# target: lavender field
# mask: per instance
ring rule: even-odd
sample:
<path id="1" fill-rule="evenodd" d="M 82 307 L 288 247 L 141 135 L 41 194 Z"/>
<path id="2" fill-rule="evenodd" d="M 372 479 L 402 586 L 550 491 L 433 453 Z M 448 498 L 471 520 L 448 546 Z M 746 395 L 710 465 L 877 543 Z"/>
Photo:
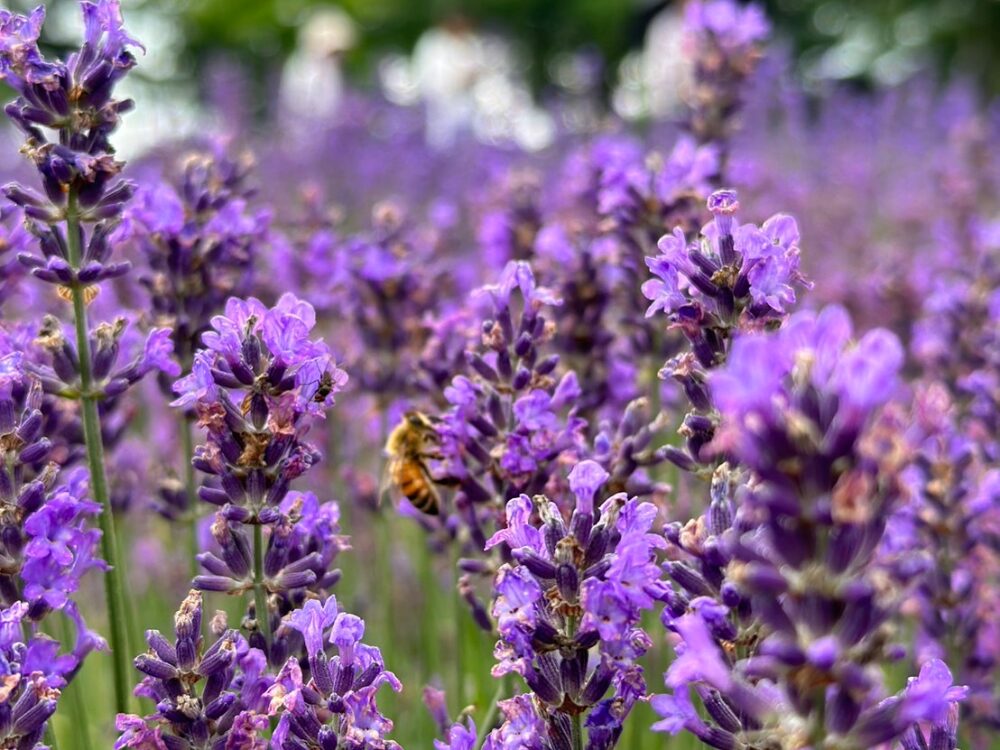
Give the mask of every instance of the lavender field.
<path id="1" fill-rule="evenodd" d="M 45 45 L 46 10 L 0 10 L 0 70 L 10 128 L 0 131 L 0 723 L 0 750 L 647 750 L 988 750 L 1000 747 L 1000 116 L 968 80 L 917 75 L 890 87 L 803 86 L 763 9 L 729 0 L 690 0 L 679 16 L 675 108 L 629 119 L 577 98 L 547 102 L 508 123 L 496 112 L 413 106 L 346 82 L 335 111 L 285 80 L 279 114 L 262 122 L 243 109 L 238 80 L 215 84 L 212 125 L 162 138 L 126 161 L 116 147 L 124 125 L 142 128 L 156 102 L 120 93 L 158 54 L 115 0 L 73 2 L 74 49 L 57 51 Z"/>

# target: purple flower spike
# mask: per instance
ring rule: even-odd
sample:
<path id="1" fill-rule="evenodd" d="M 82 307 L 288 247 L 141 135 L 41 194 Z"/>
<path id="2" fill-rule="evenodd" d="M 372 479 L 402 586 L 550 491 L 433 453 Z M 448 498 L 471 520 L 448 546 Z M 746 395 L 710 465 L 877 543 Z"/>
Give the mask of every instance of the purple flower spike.
<path id="1" fill-rule="evenodd" d="M 569 474 L 570 489 L 577 497 L 577 505 L 567 524 L 557 505 L 543 496 L 536 497 L 537 519 L 531 515 L 527 497 L 508 503 L 509 528 L 493 538 L 510 543 L 516 564 L 502 564 L 494 581 L 493 613 L 500 638 L 494 651 L 499 663 L 493 669 L 494 677 L 516 672 L 533 694 L 534 708 L 529 700 L 511 702 L 504 726 L 492 733 L 490 742 L 507 742 L 514 731 L 541 724 L 550 733 L 561 732 L 571 716 L 586 713 L 595 737 L 613 737 L 638 696 L 646 691 L 641 669 L 635 663 L 653 643 L 640 625 L 643 610 L 651 609 L 665 591 L 655 557 L 664 540 L 649 531 L 656 517 L 656 506 L 619 494 L 607 499 L 595 513 L 593 498 L 611 475 L 594 461 L 580 461 Z M 517 538 L 533 540 L 532 545 L 514 546 Z"/>
<path id="2" fill-rule="evenodd" d="M 263 750 L 261 733 L 269 724 L 267 718 L 270 707 L 267 696 L 277 682 L 257 667 L 264 657 L 235 631 L 222 627 L 214 642 L 205 649 L 201 633 L 202 595 L 192 589 L 175 615 L 175 641 L 171 644 L 159 631 L 147 631 L 146 638 L 150 650 L 135 659 L 135 668 L 145 675 L 135 694 L 153 700 L 157 709 L 146 717 L 119 714 L 115 725 L 120 734 L 115 747 L 140 749 L 182 747 L 205 741 L 219 747 L 236 747 L 248 750 Z"/>
<path id="3" fill-rule="evenodd" d="M 807 286 L 799 271 L 798 231 L 793 219 L 778 214 L 759 226 L 736 223 L 739 204 L 735 190 L 717 190 L 707 201 L 715 219 L 703 228 L 700 243 L 689 243 L 681 227 L 659 239 L 660 255 L 646 258 L 646 264 L 656 277 L 642 284 L 643 295 L 653 302 L 646 311 L 647 317 L 664 312 L 672 327 L 683 333 L 691 349 L 672 358 L 660 372 L 660 377 L 676 379 L 695 408 L 685 417 L 682 429 L 687 449 L 669 448 L 664 455 L 687 471 L 703 465 L 711 459 L 701 450 L 714 439 L 716 427 L 712 399 L 706 387 L 709 372 L 721 366 L 738 348 L 764 355 L 756 365 L 733 377 L 735 391 L 749 399 L 764 398 L 762 386 L 775 366 L 770 360 L 773 355 L 753 348 L 753 336 L 744 336 L 781 324 L 796 301 L 796 287 Z"/>

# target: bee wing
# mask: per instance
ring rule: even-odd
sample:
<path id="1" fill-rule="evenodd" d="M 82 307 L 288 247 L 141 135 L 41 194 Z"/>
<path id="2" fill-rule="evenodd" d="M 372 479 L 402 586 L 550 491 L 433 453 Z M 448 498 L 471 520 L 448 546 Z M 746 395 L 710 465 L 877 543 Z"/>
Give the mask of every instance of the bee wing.
<path id="1" fill-rule="evenodd" d="M 376 508 L 381 508 L 384 496 L 391 494 L 391 489 L 394 484 L 392 478 L 394 464 L 396 463 L 397 459 L 390 457 L 384 463 L 382 468 L 376 500 Z"/>

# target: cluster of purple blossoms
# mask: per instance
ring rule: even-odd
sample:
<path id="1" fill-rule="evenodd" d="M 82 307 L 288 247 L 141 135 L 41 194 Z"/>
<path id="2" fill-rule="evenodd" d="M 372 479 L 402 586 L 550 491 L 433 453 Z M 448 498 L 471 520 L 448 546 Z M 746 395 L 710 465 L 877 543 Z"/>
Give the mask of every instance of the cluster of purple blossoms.
<path id="1" fill-rule="evenodd" d="M 85 471 L 75 468 L 60 474 L 60 467 L 50 460 L 54 444 L 43 434 L 42 387 L 26 370 L 23 355 L 15 351 L 0 358 L 0 580 L 0 598 L 5 608 L 0 619 L 0 660 L 2 664 L 0 712 L 0 741 L 13 748 L 34 748 L 44 732 L 46 722 L 55 709 L 60 688 L 73 679 L 89 651 L 105 648 L 104 641 L 88 629 L 72 596 L 78 591 L 82 577 L 91 570 L 105 567 L 96 552 L 101 533 L 89 524 L 101 507 L 89 499 Z M 40 624 L 56 612 L 68 619 L 76 630 L 75 644 L 66 644 L 69 650 L 63 653 L 60 643 L 41 633 Z"/>
<path id="2" fill-rule="evenodd" d="M 1000 471 L 984 462 L 978 444 L 956 426 L 957 409 L 946 388 L 938 382 L 916 389 L 906 438 L 913 457 L 902 475 L 908 498 L 890 520 L 880 553 L 882 563 L 911 594 L 902 609 L 914 619 L 914 659 L 919 665 L 936 658 L 946 661 L 956 670 L 959 680 L 969 686 L 969 696 L 962 706 L 968 726 L 979 732 L 986 731 L 1000 719 L 994 673 L 1000 661 L 1000 647 L 995 624 L 1000 613 L 1000 551 Z"/>
<path id="3" fill-rule="evenodd" d="M 440 440 L 440 459 L 434 462 L 434 476 L 457 487 L 449 505 L 459 527 L 467 532 L 458 542 L 479 557 L 492 530 L 503 527 L 503 499 L 523 494 L 542 492 L 561 456 L 581 445 L 584 421 L 575 415 L 573 407 L 581 392 L 574 372 L 568 372 L 556 379 L 559 355 L 543 355 L 553 333 L 545 309 L 560 302 L 549 289 L 537 285 L 529 264 L 515 261 L 508 264 L 496 285 L 485 286 L 477 295 L 488 300 L 492 316 L 482 321 L 480 344 L 464 352 L 469 375 L 456 375 L 443 393 L 449 407 L 436 427 Z M 483 628 L 492 629 L 484 608 L 473 596 L 468 576 L 459 583 Z M 478 559 L 460 562 L 467 574 L 477 573 L 492 576 L 495 568 Z M 445 519 L 448 529 L 456 524 Z M 521 305 L 513 294 L 518 291 Z"/>
<path id="4" fill-rule="evenodd" d="M 622 232 L 644 229 L 657 235 L 666 228 L 683 220 L 711 190 L 712 178 L 718 169 L 718 156 L 713 145 L 701 146 L 688 138 L 680 138 L 667 157 L 646 154 L 643 150 L 627 143 L 606 141 L 604 149 L 595 149 L 592 155 L 597 169 L 596 206 L 598 215 Z"/>
<path id="5" fill-rule="evenodd" d="M 532 261 L 537 250 L 536 241 L 543 222 L 541 201 L 542 193 L 541 176 L 532 170 L 512 168 L 498 182 L 478 224 L 476 236 L 479 247 L 491 269 L 499 271 L 512 261 Z"/>
<path id="6" fill-rule="evenodd" d="M 684 32 L 688 58 L 693 62 L 692 85 L 690 93 L 688 128 L 699 144 L 713 144 L 718 148 L 719 176 L 724 173 L 729 152 L 729 143 L 735 129 L 745 83 L 753 72 L 761 55 L 763 43 L 770 31 L 770 26 L 762 10 L 755 5 L 742 6 L 733 0 L 696 0 L 685 6 Z"/>
<path id="7" fill-rule="evenodd" d="M 633 400 L 639 396 L 638 368 L 630 355 L 638 347 L 634 336 L 622 334 L 616 302 L 627 292 L 618 263 L 620 243 L 610 236 L 594 237 L 583 231 L 574 231 L 561 222 L 553 221 L 543 226 L 537 237 L 534 267 L 561 301 L 552 339 L 552 348 L 560 354 L 562 364 L 577 373 L 581 393 L 577 401 L 578 414 L 587 417 L 598 414 L 617 415 Z M 628 299 L 634 298 L 634 290 L 628 289 Z"/>
<path id="8" fill-rule="evenodd" d="M 311 424 L 323 415 L 347 380 L 322 340 L 309 338 L 316 321 L 312 307 L 287 293 L 270 309 L 255 299 L 227 301 L 225 315 L 212 318 L 212 329 L 201 336 L 206 348 L 196 353 L 191 374 L 176 383 L 176 405 L 193 407 L 209 441 L 197 449 L 193 463 L 214 480 L 198 491 L 203 500 L 221 507 L 211 528 L 216 550 L 198 555 L 206 573 L 195 578 L 196 589 L 241 594 L 253 591 L 253 600 L 242 623 L 246 638 L 215 619 L 216 642 L 201 653 L 201 593 L 193 590 L 177 615 L 177 645 L 172 646 L 156 632 L 147 635 L 151 652 L 136 658 L 136 667 L 147 676 L 136 692 L 158 700 L 156 712 L 146 717 L 120 715 L 118 748 L 207 748 L 253 750 L 271 747 L 286 750 L 398 747 L 385 737 L 393 724 L 377 710 L 375 696 L 382 683 L 401 690 L 400 682 L 385 668 L 379 651 L 363 643 L 364 621 L 340 610 L 329 590 L 341 576 L 331 563 L 348 542 L 338 532 L 339 512 L 335 503 L 321 504 L 313 494 L 290 491 L 290 482 L 311 467 L 319 453 L 302 439 Z M 278 722 L 270 734 L 272 717 Z"/>
<path id="9" fill-rule="evenodd" d="M 127 209 L 117 240 L 133 242 L 147 262 L 139 280 L 149 293 L 154 321 L 170 329 L 178 359 L 188 371 L 202 333 L 208 329 L 211 317 L 221 311 L 228 297 L 244 297 L 251 289 L 256 246 L 265 239 L 270 215 L 265 211 L 251 209 L 248 203 L 254 191 L 247 185 L 254 161 L 248 153 L 229 155 L 222 144 L 214 144 L 210 150 L 192 153 L 181 159 L 181 173 L 177 187 L 163 181 L 144 183 Z"/>
<path id="10" fill-rule="evenodd" d="M 522 493 L 540 493 L 550 473 L 549 468 L 559 455 L 576 444 L 583 421 L 568 413 L 580 392 L 575 374 L 571 372 L 555 379 L 559 355 L 543 355 L 553 332 L 545 308 L 561 303 L 549 289 L 537 285 L 531 267 L 525 262 L 510 262 L 496 284 L 484 287 L 480 294 L 490 301 L 492 315 L 482 322 L 480 346 L 466 354 L 470 375 L 457 375 L 443 393 L 451 408 L 442 417 L 441 434 L 442 474 L 457 481 L 456 509 L 472 530 L 473 540 L 481 549 L 486 539 L 479 511 L 500 515 L 502 499 Z M 496 516 L 484 520 L 488 528 L 495 524 Z M 518 311 L 514 290 L 518 291 L 522 303 Z"/>
<path id="11" fill-rule="evenodd" d="M 953 396 L 960 414 L 961 429 L 975 442 L 985 461 L 996 462 L 1000 457 L 1000 312 L 1000 261 L 997 256 L 1000 245 L 1000 221 L 976 226 L 965 260 L 955 268 L 948 267 L 937 273 L 924 301 L 920 317 L 914 326 L 912 350 L 926 376 L 942 382 Z"/>
<path id="12" fill-rule="evenodd" d="M 893 543 L 886 551 L 893 572 L 916 589 L 908 609 L 916 611 L 917 661 L 935 657 L 947 660 L 972 691 L 962 710 L 974 732 L 988 736 L 1000 720 L 1000 703 L 993 675 L 1000 661 L 1000 641 L 994 627 L 1000 582 L 1000 474 L 995 467 L 1000 451 L 1000 389 L 1000 339 L 997 334 L 1000 317 L 1000 268 L 995 253 L 1000 237 L 996 224 L 985 224 L 972 228 L 964 262 L 936 273 L 914 328 L 911 348 L 924 380 L 915 395 L 910 440 L 915 456 L 907 476 L 911 498 L 895 520 Z M 989 740 L 976 736 L 977 747 Z"/>
<path id="13" fill-rule="evenodd" d="M 174 618 L 175 638 L 173 644 L 157 630 L 146 631 L 148 651 L 135 659 L 135 666 L 144 676 L 135 693 L 154 702 L 157 711 L 146 718 L 131 714 L 120 714 L 115 725 L 120 734 L 114 750 L 192 750 L 196 748 L 252 750 L 266 750 L 269 708 L 266 692 L 275 682 L 267 673 L 265 654 L 249 645 L 238 631 L 227 628 L 224 617 L 218 613 L 209 626 L 215 639 L 206 649 L 202 632 L 203 605 L 201 592 L 192 590 L 183 601 Z"/>
<path id="14" fill-rule="evenodd" d="M 5 196 L 24 210 L 28 230 L 38 237 L 42 256 L 25 253 L 20 258 L 38 279 L 68 288 L 85 288 L 129 271 L 129 262 L 108 262 L 112 246 L 108 238 L 135 186 L 117 178 L 123 164 L 116 160 L 108 136 L 118 125 L 121 115 L 133 107 L 132 101 L 113 99 L 113 88 L 136 63 L 128 47 L 141 46 L 124 31 L 118 1 L 81 2 L 85 28 L 84 45 L 65 62 L 45 60 L 36 45 L 45 15 L 44 7 L 38 7 L 27 18 L 4 10 L 0 16 L 0 78 L 18 93 L 18 98 L 6 106 L 5 113 L 27 136 L 23 151 L 41 173 L 44 195 L 14 182 L 4 187 Z M 62 232 L 56 226 L 67 219 L 73 226 Z M 80 229 L 80 222 L 93 225 L 89 234 Z M 56 137 L 49 142 L 44 131 L 55 131 Z"/>
<path id="15" fill-rule="evenodd" d="M 595 497 L 610 475 L 595 461 L 582 461 L 569 474 L 569 485 L 577 503 L 567 524 L 559 507 L 543 496 L 514 498 L 507 503 L 507 525 L 487 542 L 487 549 L 503 543 L 511 550 L 512 562 L 501 566 L 495 578 L 493 612 L 500 638 L 494 652 L 499 662 L 493 669 L 494 677 L 518 673 L 532 692 L 509 702 L 505 724 L 492 732 L 489 747 L 507 747 L 505 735 L 520 736 L 521 747 L 537 750 L 569 750 L 572 746 L 603 750 L 617 745 L 625 718 L 645 692 L 643 672 L 636 662 L 653 643 L 640 624 L 641 612 L 652 608 L 664 593 L 659 566 L 655 564 L 656 550 L 665 545 L 662 537 L 649 532 L 657 514 L 656 507 L 620 493 L 611 496 L 595 510 Z"/>
<path id="16" fill-rule="evenodd" d="M 736 334 L 778 327 L 796 300 L 795 287 L 805 285 L 799 270 L 799 232 L 794 218 L 778 213 L 760 225 L 735 223 L 739 204 L 734 190 L 720 190 L 709 196 L 708 207 L 715 218 L 704 227 L 699 241 L 691 244 L 679 227 L 659 240 L 660 255 L 646 259 L 655 277 L 642 284 L 642 292 L 651 302 L 646 314 L 666 313 L 672 328 L 682 331 L 691 349 L 669 359 L 659 375 L 677 380 L 694 408 L 685 417 L 680 433 L 686 438 L 686 452 L 672 447 L 668 457 L 683 469 L 694 470 L 706 460 L 701 451 L 712 439 L 717 424 L 707 384 L 708 372 L 726 360 Z"/>
<path id="17" fill-rule="evenodd" d="M 20 354 L 12 353 L 0 359 L 0 450 L 0 502 L 4 506 L 3 521 L 0 526 L 0 596 L 7 607 L 24 600 L 29 606 L 27 617 L 38 622 L 50 611 L 76 607 L 69 599 L 77 590 L 81 579 L 89 570 L 103 568 L 105 564 L 95 555 L 100 533 L 88 524 L 101 508 L 89 499 L 85 472 L 73 468 L 60 475 L 58 465 L 51 461 L 52 443 L 43 433 L 44 419 L 41 411 L 42 391 L 38 381 L 25 371 Z"/>
<path id="18" fill-rule="evenodd" d="M 399 750 L 399 744 L 384 738 L 394 724 L 377 709 L 376 694 L 383 684 L 398 692 L 403 688 L 394 674 L 386 669 L 379 650 L 362 642 L 365 626 L 361 619 L 339 609 L 335 597 L 331 596 L 323 604 L 312 599 L 284 619 L 285 626 L 296 630 L 303 639 L 307 658 L 304 665 L 294 656 L 285 663 L 266 695 L 273 713 L 282 712 L 271 741 L 274 750 L 304 750 L 309 747 L 324 750 Z"/>
<path id="19" fill-rule="evenodd" d="M 33 750 L 43 747 L 42 742 L 48 721 L 56 711 L 61 688 L 66 683 L 61 673 L 66 667 L 57 656 L 59 643 L 44 637 L 32 637 L 26 641 L 21 627 L 27 615 L 28 604 L 17 602 L 0 612 L 0 743 L 15 750 Z"/>
<path id="20" fill-rule="evenodd" d="M 951 689 L 951 675 L 941 661 L 928 662 L 918 679 L 899 695 L 884 700 L 879 671 L 871 669 L 901 656 L 891 641 L 890 613 L 897 602 L 881 584 L 872 562 L 901 489 L 900 474 L 908 458 L 898 418 L 890 402 L 897 393 L 903 351 L 896 338 L 884 330 L 869 331 L 854 345 L 850 320 L 841 308 L 828 308 L 820 314 L 798 313 L 776 334 L 745 335 L 735 340 L 725 367 L 713 373 L 709 384 L 723 421 L 711 448 L 739 463 L 752 475 L 739 491 L 741 510 L 753 519 L 722 537 L 733 557 L 719 598 L 710 586 L 688 602 L 685 613 L 670 612 L 666 623 L 678 638 L 678 656 L 665 677 L 673 693 L 655 699 L 654 706 L 664 717 L 657 728 L 673 732 L 686 729 L 714 748 L 735 748 L 745 741 L 781 745 L 801 741 L 813 747 L 874 746 L 900 737 L 921 720 L 944 726 L 965 689 Z M 753 643 L 734 643 L 735 616 L 752 616 L 759 627 Z M 696 711 L 691 689 L 708 714 L 707 720 Z"/>
<path id="21" fill-rule="evenodd" d="M 211 531 L 221 554 L 205 553 L 199 558 L 207 573 L 194 580 L 197 588 L 235 593 L 255 589 L 258 607 L 264 606 L 270 594 L 288 592 L 316 584 L 319 559 L 330 562 L 335 551 L 326 540 L 308 541 L 310 528 L 329 532 L 328 515 L 313 508 L 302 526 L 304 497 L 289 498 L 290 483 L 309 469 L 317 460 L 320 453 L 303 438 L 314 421 L 321 417 L 348 380 L 323 341 L 310 338 L 316 316 L 312 306 L 287 293 L 270 309 L 254 298 L 243 300 L 232 298 L 226 304 L 226 314 L 212 318 L 212 329 L 201 336 L 206 348 L 196 353 L 191 373 L 177 382 L 175 406 L 195 409 L 199 425 L 207 431 L 207 442 L 195 450 L 194 466 L 212 479 L 198 490 L 199 498 L 220 508 Z M 271 623 L 283 613 L 267 607 L 267 612 L 257 612 L 264 633 L 272 632 Z M 262 546 L 262 526 L 271 528 L 266 558 Z M 268 650 L 257 629 L 251 639 L 256 647 Z M 253 526 L 255 545 L 251 543 L 246 526 Z"/>
<path id="22" fill-rule="evenodd" d="M 332 276 L 335 294 L 358 339 L 350 367 L 360 388 L 383 402 L 389 393 L 395 398 L 405 398 L 426 390 L 419 364 L 420 355 L 428 338 L 428 320 L 437 313 L 442 300 L 447 298 L 454 285 L 446 265 L 435 257 L 434 230 L 408 217 L 400 205 L 386 202 L 374 206 L 371 228 L 334 245 L 326 274 Z"/>

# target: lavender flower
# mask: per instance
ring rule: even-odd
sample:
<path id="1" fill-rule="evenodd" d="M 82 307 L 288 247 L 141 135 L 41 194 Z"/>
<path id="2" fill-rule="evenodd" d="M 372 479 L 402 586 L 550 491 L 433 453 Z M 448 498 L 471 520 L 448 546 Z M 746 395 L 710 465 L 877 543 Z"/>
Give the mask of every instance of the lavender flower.
<path id="1" fill-rule="evenodd" d="M 599 142 L 591 155 L 597 183 L 594 193 L 597 214 L 614 227 L 615 233 L 637 254 L 629 259 L 641 262 L 641 254 L 647 250 L 646 246 L 670 226 L 685 225 L 697 216 L 693 212 L 699 203 L 711 190 L 711 177 L 718 171 L 718 153 L 713 145 L 699 145 L 689 138 L 680 138 L 669 155 L 645 154 L 632 143 L 610 140 Z"/>
<path id="2" fill-rule="evenodd" d="M 680 639 L 679 655 L 665 678 L 674 694 L 657 700 L 654 706 L 665 717 L 659 728 L 674 732 L 687 728 L 708 745 L 723 748 L 754 738 L 781 744 L 798 735 L 815 747 L 871 746 L 900 737 L 915 721 L 938 719 L 942 709 L 965 694 L 917 690 L 929 677 L 888 701 L 878 702 L 883 688 L 870 667 L 895 658 L 888 622 L 893 603 L 878 587 L 870 563 L 900 489 L 899 475 L 906 459 L 898 424 L 888 401 L 895 396 L 903 353 L 898 342 L 888 331 L 871 331 L 852 345 L 850 321 L 841 309 L 829 308 L 819 315 L 799 313 L 777 335 L 747 335 L 735 341 L 726 366 L 712 375 L 710 388 L 724 420 L 712 448 L 723 451 L 753 473 L 754 479 L 741 501 L 758 521 L 748 530 L 725 537 L 737 562 L 728 567 L 733 605 L 745 597 L 760 627 L 756 643 L 726 648 L 734 632 L 730 609 L 707 597 L 690 601 L 690 612 L 667 622 Z M 692 706 L 689 690 L 694 687 L 711 720 L 701 719 Z M 938 703 L 918 697 L 935 693 Z"/>
<path id="3" fill-rule="evenodd" d="M 761 47 L 770 30 L 766 17 L 757 5 L 740 6 L 733 0 L 696 0 L 686 5 L 684 24 L 686 52 L 693 65 L 693 85 L 690 94 L 690 118 L 688 127 L 699 144 L 715 144 L 719 152 L 719 177 L 724 173 L 729 150 L 729 142 L 735 129 L 746 79 L 753 73 L 761 53 Z"/>
<path id="4" fill-rule="evenodd" d="M 36 637 L 25 643 L 20 625 L 27 612 L 27 605 L 21 601 L 0 612 L 0 709 L 0 742 L 9 747 L 30 750 L 39 747 L 48 721 L 55 712 L 60 694 L 59 687 L 66 683 L 61 677 L 62 666 L 52 658 L 58 649 L 58 642 Z"/>
<path id="5" fill-rule="evenodd" d="M 580 393 L 574 373 L 568 373 L 557 381 L 553 376 L 559 357 L 542 355 L 541 348 L 551 336 L 545 314 L 546 307 L 559 303 L 550 290 L 536 285 L 534 274 L 526 263 L 510 263 L 496 285 L 484 287 L 483 294 L 491 303 L 493 316 L 482 323 L 482 347 L 467 354 L 471 377 L 457 376 L 443 393 L 452 407 L 443 417 L 439 430 L 442 440 L 442 474 L 457 479 L 460 492 L 454 503 L 472 526 L 480 548 L 486 542 L 482 531 L 474 530 L 492 519 L 477 520 L 479 513 L 496 514 L 500 511 L 498 498 L 540 491 L 549 475 L 548 469 L 561 453 L 575 444 L 583 420 L 564 415 Z M 516 289 L 523 303 L 516 320 L 513 295 Z"/>
<path id="6" fill-rule="evenodd" d="M 397 692 L 403 688 L 393 673 L 386 670 L 379 650 L 362 642 L 364 623 L 360 618 L 339 610 L 336 599 L 331 596 L 322 604 L 313 599 L 286 617 L 285 624 L 302 634 L 308 657 L 308 669 L 305 675 L 298 660 L 290 657 L 266 695 L 272 712 L 283 712 L 272 738 L 272 747 L 281 750 L 297 750 L 304 747 L 391 750 L 400 746 L 385 737 L 393 728 L 392 722 L 378 711 L 375 701 L 377 691 L 385 683 Z M 332 645 L 336 653 L 328 654 L 328 644 Z"/>
<path id="7" fill-rule="evenodd" d="M 642 292 L 651 302 L 646 314 L 666 313 L 672 326 L 682 331 L 691 349 L 669 360 L 659 374 L 679 382 L 695 409 L 686 415 L 681 431 L 687 441 L 687 451 L 669 450 L 668 457 L 684 469 L 695 469 L 702 461 L 702 449 L 712 438 L 715 428 L 712 404 L 706 385 L 708 371 L 725 361 L 735 333 L 742 331 L 754 331 L 778 326 L 796 299 L 794 287 L 805 283 L 799 271 L 799 232 L 794 218 L 775 214 L 760 227 L 734 222 L 739 205 L 735 192 L 723 189 L 710 195 L 708 207 L 715 217 L 703 230 L 700 242 L 692 246 L 679 228 L 659 240 L 660 255 L 645 260 L 656 277 L 643 283 Z"/>
<path id="8" fill-rule="evenodd" d="M 312 420 L 321 415 L 348 381 L 345 372 L 337 368 L 327 345 L 308 336 L 316 321 L 312 306 L 286 293 L 271 310 L 254 298 L 244 301 L 233 298 L 226 303 L 226 315 L 213 317 L 212 330 L 202 335 L 206 349 L 197 353 L 191 374 L 176 382 L 174 407 L 193 407 L 208 435 L 208 442 L 196 451 L 195 466 L 204 473 L 219 478 L 220 487 L 203 487 L 198 493 L 203 500 L 222 507 L 225 519 L 240 523 L 272 523 L 277 520 L 277 507 L 288 492 L 290 482 L 307 470 L 318 459 L 316 450 L 301 439 Z"/>
<path id="9" fill-rule="evenodd" d="M 912 594 L 904 611 L 915 616 L 915 661 L 922 664 L 933 658 L 949 660 L 961 679 L 971 690 L 962 707 L 968 726 L 985 729 L 995 720 L 997 703 L 992 675 L 1000 656 L 989 613 L 996 596 L 1000 557 L 996 550 L 996 524 L 1000 516 L 1000 472 L 984 463 L 978 444 L 956 427 L 959 412 L 943 384 L 935 383 L 915 391 L 912 421 L 907 438 L 914 456 L 904 475 L 908 500 L 892 518 L 880 551 L 881 561 Z"/>
<path id="10" fill-rule="evenodd" d="M 495 579 L 493 612 L 500 638 L 494 653 L 499 661 L 492 673 L 498 677 L 512 672 L 521 675 L 534 697 L 525 696 L 521 707 L 538 728 L 538 748 L 569 748 L 574 732 L 581 740 L 580 716 L 587 715 L 588 748 L 612 748 L 618 742 L 623 722 L 637 699 L 646 693 L 641 669 L 635 662 L 652 643 L 639 624 L 641 612 L 652 607 L 664 593 L 658 566 L 654 562 L 656 549 L 663 546 L 662 538 L 648 532 L 656 516 L 655 505 L 613 494 L 595 511 L 595 496 L 610 475 L 595 461 L 583 461 L 575 467 L 568 478 L 577 504 L 568 526 L 557 506 L 541 495 L 532 502 L 525 494 L 507 502 L 507 526 L 487 542 L 487 549 L 503 542 L 510 548 L 514 563 L 501 566 Z M 491 736 L 505 748 L 503 736 L 526 715 L 519 713 Z M 542 521 L 538 526 L 531 521 L 535 507 Z"/>
<path id="11" fill-rule="evenodd" d="M 351 321 L 359 342 L 351 367 L 361 388 L 386 404 L 387 394 L 399 398 L 426 390 L 419 373 L 418 363 L 421 352 L 429 336 L 428 321 L 439 309 L 454 284 L 449 269 L 434 256 L 433 234 L 409 217 L 399 205 L 385 201 L 373 207 L 371 228 L 336 245 L 329 273 L 336 285 L 337 299 Z"/>
<path id="12" fill-rule="evenodd" d="M 135 668 L 145 675 L 135 693 L 154 702 L 157 710 L 145 717 L 118 714 L 116 727 L 121 734 L 114 746 L 116 750 L 127 748 L 183 748 L 202 747 L 256 750 L 263 747 L 263 732 L 267 729 L 268 704 L 265 695 L 275 679 L 266 674 L 264 654 L 248 646 L 236 630 L 225 629 L 223 621 L 217 619 L 211 624 L 216 640 L 205 649 L 202 634 L 202 601 L 200 592 L 191 590 L 174 617 L 175 640 L 172 644 L 159 631 L 151 630 L 146 633 L 149 650 L 135 659 Z"/>
<path id="13" fill-rule="evenodd" d="M 193 153 L 183 158 L 180 184 L 176 189 L 165 181 L 142 185 L 125 214 L 122 236 L 135 242 L 150 266 L 139 277 L 151 296 L 154 320 L 170 329 L 178 357 L 188 370 L 202 333 L 208 329 L 211 317 L 221 311 L 229 296 L 245 296 L 251 289 L 254 247 L 263 240 L 270 218 L 266 211 L 251 211 L 247 202 L 254 192 L 246 185 L 253 161 L 248 153 L 230 157 L 219 143 L 210 151 Z"/>
<path id="14" fill-rule="evenodd" d="M 211 529 L 221 554 L 203 553 L 198 558 L 207 573 L 194 579 L 196 588 L 234 593 L 254 590 L 250 640 L 277 664 L 282 662 L 288 646 L 283 639 L 271 640 L 272 622 L 304 595 L 300 590 L 317 584 L 322 592 L 338 578 L 327 569 L 341 543 L 328 537 L 336 511 L 316 509 L 315 498 L 309 498 L 311 515 L 299 527 L 304 499 L 288 499 L 290 483 L 314 465 L 319 452 L 303 439 L 310 425 L 325 412 L 347 380 L 323 341 L 309 338 L 316 319 L 312 306 L 287 293 L 269 310 L 257 299 L 227 301 L 226 315 L 213 318 L 213 329 L 202 336 L 206 349 L 197 353 L 191 374 L 177 382 L 175 406 L 193 407 L 207 433 L 207 443 L 195 450 L 194 466 L 216 481 L 199 488 L 200 498 L 221 508 Z M 271 528 L 265 551 L 262 526 Z M 252 543 L 248 527 L 253 527 Z"/>
<path id="15" fill-rule="evenodd" d="M 0 529 L 0 596 L 7 607 L 25 604 L 26 621 L 38 623 L 53 610 L 61 610 L 75 623 L 79 642 L 62 675 L 68 679 L 91 649 L 102 647 L 101 641 L 90 633 L 70 597 L 77 591 L 83 576 L 92 569 L 104 569 L 105 565 L 95 553 L 101 533 L 89 524 L 101 508 L 89 499 L 86 474 L 77 468 L 60 475 L 58 466 L 50 461 L 52 442 L 42 434 L 44 419 L 40 408 L 42 397 L 40 384 L 25 371 L 22 355 L 13 352 L 0 359 L 0 500 L 3 511 Z"/>
<path id="16" fill-rule="evenodd" d="M 0 78 L 20 95 L 4 111 L 27 137 L 24 152 L 40 171 L 45 195 L 13 182 L 4 187 L 5 195 L 24 210 L 29 230 L 38 237 L 43 257 L 24 253 L 20 259 L 38 279 L 68 288 L 87 287 L 128 272 L 129 262 L 108 262 L 112 247 L 107 238 L 135 186 L 116 178 L 123 165 L 115 157 L 107 136 L 117 127 L 120 116 L 132 108 L 131 100 L 114 100 L 113 87 L 136 63 L 128 47 L 141 46 L 125 32 L 117 0 L 81 3 L 85 27 L 84 45 L 65 62 L 44 60 L 36 45 L 46 11 L 40 6 L 27 18 L 4 10 L 0 16 Z M 67 218 L 94 225 L 88 236 L 69 238 L 54 226 Z M 55 131 L 53 142 L 46 139 L 45 130 Z"/>

